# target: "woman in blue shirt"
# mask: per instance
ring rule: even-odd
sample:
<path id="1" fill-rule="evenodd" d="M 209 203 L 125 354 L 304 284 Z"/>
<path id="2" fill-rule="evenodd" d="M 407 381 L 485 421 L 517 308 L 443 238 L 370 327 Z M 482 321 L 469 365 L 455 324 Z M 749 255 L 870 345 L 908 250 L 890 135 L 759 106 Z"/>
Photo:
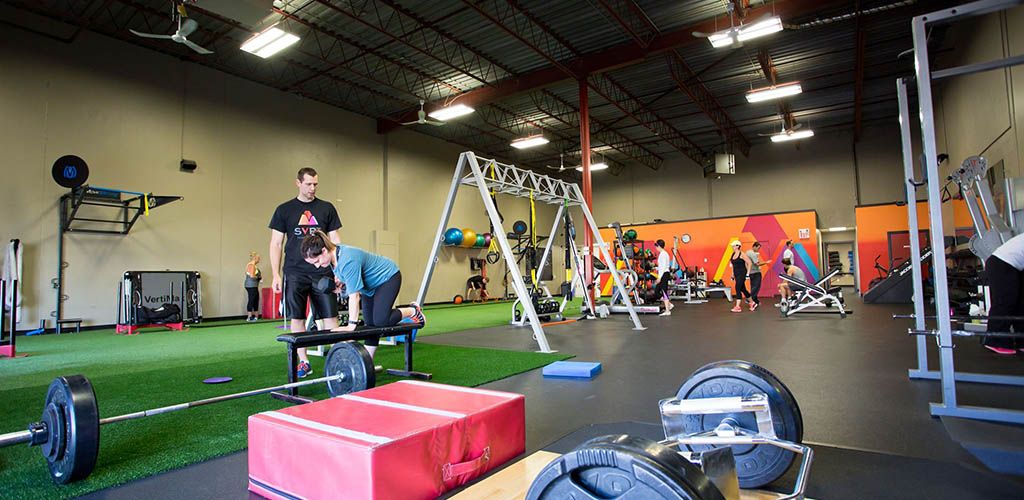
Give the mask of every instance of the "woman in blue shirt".
<path id="1" fill-rule="evenodd" d="M 351 331 L 355 329 L 361 310 L 365 325 L 373 327 L 392 326 L 407 318 L 416 323 L 426 323 L 420 306 L 414 302 L 411 307 L 393 308 L 401 286 L 401 274 L 397 265 L 389 258 L 367 252 L 355 247 L 332 243 L 324 232 L 316 231 L 303 239 L 301 249 L 305 261 L 319 268 L 330 267 L 335 275 L 336 292 L 340 292 L 341 283 L 345 285 L 349 301 L 349 323 L 333 331 Z M 372 356 L 377 348 L 379 339 L 365 340 L 366 348 Z"/>

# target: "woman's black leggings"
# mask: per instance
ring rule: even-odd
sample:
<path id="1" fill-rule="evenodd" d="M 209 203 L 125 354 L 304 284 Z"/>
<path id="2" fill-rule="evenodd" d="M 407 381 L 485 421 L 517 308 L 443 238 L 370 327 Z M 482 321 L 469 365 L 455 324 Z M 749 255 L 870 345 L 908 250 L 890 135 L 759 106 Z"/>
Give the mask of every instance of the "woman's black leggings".
<path id="1" fill-rule="evenodd" d="M 257 287 L 245 287 L 247 295 L 247 302 L 246 311 L 251 313 L 252 312 L 259 312 L 259 295 Z"/>
<path id="2" fill-rule="evenodd" d="M 402 276 L 399 270 L 390 279 L 376 288 L 372 296 L 361 295 L 361 302 L 360 306 L 365 324 L 374 327 L 384 327 L 396 325 L 402 318 L 402 313 L 393 307 L 401 287 Z M 376 346 L 380 343 L 378 338 L 365 340 L 365 345 Z"/>
<path id="3" fill-rule="evenodd" d="M 746 286 L 746 276 L 745 274 L 741 276 L 734 275 L 735 283 L 735 294 L 734 299 L 739 300 L 744 297 L 750 299 L 751 295 Z"/>
<path id="4" fill-rule="evenodd" d="M 986 260 L 985 271 L 989 281 L 991 304 L 989 311 L 989 316 L 1019 316 L 1024 315 L 1024 277 L 1021 272 L 1001 259 L 993 255 Z M 1024 332 L 1024 321 L 989 319 L 987 331 L 1000 332 L 1009 332 L 1012 326 L 1014 332 Z M 989 346 L 1014 349 L 1017 345 L 1016 339 L 1003 337 L 982 337 L 982 343 Z"/>

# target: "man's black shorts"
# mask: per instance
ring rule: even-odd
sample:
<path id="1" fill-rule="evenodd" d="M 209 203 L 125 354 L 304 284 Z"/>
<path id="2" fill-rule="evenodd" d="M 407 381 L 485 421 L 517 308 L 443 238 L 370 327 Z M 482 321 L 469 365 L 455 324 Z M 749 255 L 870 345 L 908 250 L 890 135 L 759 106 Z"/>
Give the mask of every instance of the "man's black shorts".
<path id="1" fill-rule="evenodd" d="M 306 319 L 306 305 L 308 297 L 311 311 L 315 319 L 336 318 L 338 314 L 338 305 L 337 296 L 333 292 L 334 286 L 322 293 L 317 291 L 313 286 L 323 275 L 296 274 L 285 276 L 285 295 L 287 316 L 291 319 Z"/>

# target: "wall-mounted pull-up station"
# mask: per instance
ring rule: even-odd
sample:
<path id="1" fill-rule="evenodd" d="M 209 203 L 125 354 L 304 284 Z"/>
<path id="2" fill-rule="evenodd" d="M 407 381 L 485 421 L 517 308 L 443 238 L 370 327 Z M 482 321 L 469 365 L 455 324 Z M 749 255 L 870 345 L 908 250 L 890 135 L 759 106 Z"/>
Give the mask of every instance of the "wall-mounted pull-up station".
<path id="1" fill-rule="evenodd" d="M 66 155 L 57 159 L 52 167 L 52 176 L 59 185 L 71 189 L 59 198 L 58 267 L 54 285 L 57 290 L 57 300 L 56 311 L 52 313 L 58 325 L 57 331 L 60 332 L 59 323 L 63 318 L 64 285 L 63 280 L 63 270 L 68 265 L 64 261 L 64 233 L 82 233 L 127 235 L 141 215 L 149 215 L 150 210 L 183 198 L 179 196 L 156 196 L 148 193 L 96 187 L 85 184 L 88 179 L 89 167 L 83 159 L 74 155 Z"/>
<path id="2" fill-rule="evenodd" d="M 606 262 L 613 262 L 608 252 L 608 248 L 601 238 L 598 227 L 578 185 L 493 160 L 479 157 L 473 151 L 460 154 L 430 253 L 420 288 L 416 299 L 421 305 L 425 299 L 455 200 L 460 185 L 477 186 L 493 228 L 492 237 L 497 239 L 504 260 L 512 278 L 516 296 L 522 298 L 521 303 L 541 352 L 552 352 L 532 301 L 527 299 L 531 293 L 519 268 L 491 193 L 504 194 L 522 198 L 532 197 L 536 201 L 560 207 L 554 223 L 556 228 L 564 211 L 576 205 L 580 208 L 588 226 L 596 239 L 596 247 L 603 255 Z M 625 300 L 635 330 L 645 330 L 628 296 Z M 589 284 L 592 280 L 586 277 L 578 258 L 572 258 L 572 264 L 583 284 Z M 625 289 L 617 273 L 611 273 L 618 289 Z M 546 259 L 550 251 L 550 240 L 542 260 Z M 593 305 L 587 302 L 593 313 Z"/>

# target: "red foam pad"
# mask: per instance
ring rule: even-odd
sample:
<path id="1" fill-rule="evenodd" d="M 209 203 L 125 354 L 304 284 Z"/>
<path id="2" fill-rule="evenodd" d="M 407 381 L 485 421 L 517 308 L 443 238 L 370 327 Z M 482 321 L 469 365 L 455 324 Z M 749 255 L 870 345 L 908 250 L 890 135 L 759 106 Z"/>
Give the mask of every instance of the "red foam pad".
<path id="1" fill-rule="evenodd" d="M 365 391 L 318 402 L 254 415 L 249 418 L 249 490 L 266 497 L 283 499 L 304 498 L 432 499 L 525 452 L 525 409 L 523 395 L 416 381 L 402 381 Z"/>

